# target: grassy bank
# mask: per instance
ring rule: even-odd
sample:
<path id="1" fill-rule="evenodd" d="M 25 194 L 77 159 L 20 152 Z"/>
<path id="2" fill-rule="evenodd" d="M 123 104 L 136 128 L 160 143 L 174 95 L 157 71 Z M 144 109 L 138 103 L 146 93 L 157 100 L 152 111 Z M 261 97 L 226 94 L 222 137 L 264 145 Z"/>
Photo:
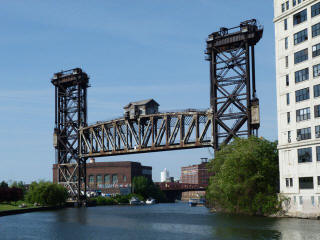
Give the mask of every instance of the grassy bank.
<path id="1" fill-rule="evenodd" d="M 21 209 L 38 208 L 38 206 L 35 206 L 31 204 L 26 203 L 22 201 L 17 201 L 19 202 L 2 203 L 0 203 L 0 211 L 7 211 Z M 20 204 L 25 204 L 25 207 L 19 207 L 19 205 L 22 205 Z"/>

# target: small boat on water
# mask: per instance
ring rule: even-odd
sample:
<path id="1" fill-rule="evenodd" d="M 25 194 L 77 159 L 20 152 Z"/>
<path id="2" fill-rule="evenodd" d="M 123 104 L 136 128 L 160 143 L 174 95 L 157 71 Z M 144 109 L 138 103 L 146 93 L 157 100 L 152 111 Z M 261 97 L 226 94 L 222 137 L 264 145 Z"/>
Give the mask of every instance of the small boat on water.
<path id="1" fill-rule="evenodd" d="M 142 204 L 140 200 L 136 197 L 132 197 L 129 202 L 131 206 L 132 205 L 141 205 Z"/>
<path id="2" fill-rule="evenodd" d="M 198 200 L 196 199 L 192 199 L 190 198 L 188 202 L 189 206 L 193 207 L 197 206 L 198 202 Z"/>
<path id="3" fill-rule="evenodd" d="M 148 205 L 151 205 L 156 203 L 156 200 L 152 198 L 148 198 L 146 201 L 147 206 Z"/>

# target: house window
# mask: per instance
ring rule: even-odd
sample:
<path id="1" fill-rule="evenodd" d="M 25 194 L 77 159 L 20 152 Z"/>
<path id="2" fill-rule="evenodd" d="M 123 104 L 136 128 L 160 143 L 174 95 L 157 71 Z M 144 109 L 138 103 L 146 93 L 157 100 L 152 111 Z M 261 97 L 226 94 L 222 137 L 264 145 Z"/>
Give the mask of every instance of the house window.
<path id="1" fill-rule="evenodd" d="M 288 49 L 288 37 L 286 37 L 285 40 L 285 49 Z"/>
<path id="2" fill-rule="evenodd" d="M 286 100 L 288 106 L 290 103 L 290 94 L 288 92 L 286 95 Z"/>
<path id="3" fill-rule="evenodd" d="M 317 157 L 317 161 L 320 161 L 320 146 L 317 146 L 316 148 L 316 152 L 317 156 L 315 157 Z"/>
<path id="4" fill-rule="evenodd" d="M 308 148 L 306 148 L 298 149 L 298 163 L 312 162 L 312 148 L 310 147 Z"/>
<path id="5" fill-rule="evenodd" d="M 94 183 L 94 177 L 95 176 L 91 175 L 89 177 L 89 185 L 93 185 Z"/>
<path id="6" fill-rule="evenodd" d="M 293 16 L 293 25 L 296 25 L 301 23 L 307 20 L 307 9 L 304 10 L 294 15 Z"/>
<path id="7" fill-rule="evenodd" d="M 320 84 L 316 85 L 314 87 L 314 97 L 316 97 L 320 96 Z"/>
<path id="8" fill-rule="evenodd" d="M 304 49 L 295 53 L 294 54 L 294 63 L 297 64 L 304 61 L 308 60 L 308 49 L 306 49 L 308 48 Z"/>
<path id="9" fill-rule="evenodd" d="M 289 86 L 289 75 L 287 73 L 286 78 L 286 86 Z"/>
<path id="10" fill-rule="evenodd" d="M 303 30 L 294 34 L 294 45 L 296 45 L 297 44 L 305 41 L 308 40 L 308 30 L 306 29 Z"/>
<path id="11" fill-rule="evenodd" d="M 316 24 L 312 26 L 312 37 L 315 37 L 319 35 L 320 33 L 320 23 Z"/>
<path id="12" fill-rule="evenodd" d="M 284 19 L 284 30 L 287 30 L 288 28 L 287 19 Z"/>
<path id="13" fill-rule="evenodd" d="M 286 187 L 293 187 L 293 179 L 291 178 L 286 178 Z"/>
<path id="14" fill-rule="evenodd" d="M 320 125 L 316 125 L 318 126 L 315 126 L 315 136 L 316 138 L 320 138 Z M 318 160 L 318 156 L 317 154 L 317 158 Z"/>
<path id="15" fill-rule="evenodd" d="M 299 189 L 311 189 L 315 188 L 313 186 L 313 177 L 300 177 L 299 180 Z"/>
<path id="16" fill-rule="evenodd" d="M 305 108 L 296 110 L 296 120 L 297 122 L 310 119 L 310 108 L 308 107 L 309 108 Z"/>
<path id="17" fill-rule="evenodd" d="M 309 68 L 306 68 L 295 72 L 295 81 L 296 83 L 304 81 L 309 79 Z"/>
<path id="18" fill-rule="evenodd" d="M 314 17 L 320 14 L 320 2 L 318 3 L 317 3 L 311 6 L 311 16 Z"/>
<path id="19" fill-rule="evenodd" d="M 312 57 L 316 57 L 320 55 L 320 44 L 316 44 L 318 45 L 314 45 L 312 48 Z"/>
<path id="20" fill-rule="evenodd" d="M 314 116 L 315 118 L 320 117 L 320 105 L 315 105 L 314 108 Z"/>
<path id="21" fill-rule="evenodd" d="M 118 176 L 119 175 L 115 174 L 113 175 L 112 176 L 112 184 L 117 184 L 118 182 Z"/>
<path id="22" fill-rule="evenodd" d="M 290 112 L 287 112 L 287 123 L 290 123 Z"/>
<path id="23" fill-rule="evenodd" d="M 311 139 L 311 127 L 307 127 L 309 128 L 297 129 L 297 139 L 298 141 L 303 140 Z"/>
<path id="24" fill-rule="evenodd" d="M 306 88 L 302 89 L 295 91 L 296 98 L 296 102 L 298 102 L 309 99 L 310 98 L 309 89 L 310 88 Z"/>
<path id="25" fill-rule="evenodd" d="M 102 183 L 102 176 L 101 175 L 97 175 L 96 178 L 97 186 L 100 187 L 101 187 Z"/>
<path id="26" fill-rule="evenodd" d="M 104 184 L 110 184 L 110 176 L 111 175 L 108 174 L 104 175 Z"/>
<path id="27" fill-rule="evenodd" d="M 292 142 L 291 141 L 291 131 L 288 131 L 288 143 Z"/>
<path id="28" fill-rule="evenodd" d="M 313 77 L 317 77 L 320 76 L 320 64 L 316 64 L 318 65 L 314 65 L 313 68 Z"/>

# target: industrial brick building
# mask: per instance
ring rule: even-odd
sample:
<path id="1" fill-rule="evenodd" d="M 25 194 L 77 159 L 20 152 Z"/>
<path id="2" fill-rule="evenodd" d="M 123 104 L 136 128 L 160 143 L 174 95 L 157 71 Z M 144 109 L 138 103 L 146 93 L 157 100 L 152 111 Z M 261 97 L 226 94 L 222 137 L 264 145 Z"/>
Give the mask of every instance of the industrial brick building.
<path id="1" fill-rule="evenodd" d="M 209 182 L 209 179 L 212 175 L 208 170 L 206 161 L 204 161 L 200 164 L 198 164 L 190 166 L 182 167 L 181 170 L 181 180 L 180 178 L 181 183 L 196 184 L 202 185 L 204 186 L 208 186 Z"/>
<path id="2" fill-rule="evenodd" d="M 87 163 L 87 168 L 86 172 L 87 180 L 86 178 L 87 188 L 88 191 L 101 191 L 101 193 L 112 194 L 127 194 L 131 192 L 132 181 L 134 177 L 139 176 L 144 176 L 152 180 L 152 167 L 147 166 L 143 166 L 137 162 L 131 162 L 127 161 L 123 162 L 95 162 L 94 160 L 90 160 L 90 163 Z M 53 166 L 53 182 L 57 182 L 58 177 L 57 174 L 57 166 L 55 163 Z"/>

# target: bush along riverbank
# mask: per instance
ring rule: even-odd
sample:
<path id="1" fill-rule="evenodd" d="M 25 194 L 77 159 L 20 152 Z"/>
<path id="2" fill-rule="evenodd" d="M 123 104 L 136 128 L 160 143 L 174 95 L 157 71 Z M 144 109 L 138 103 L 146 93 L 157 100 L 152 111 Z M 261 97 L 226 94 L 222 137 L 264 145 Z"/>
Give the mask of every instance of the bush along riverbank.
<path id="1" fill-rule="evenodd" d="M 93 206 L 116 205 L 127 205 L 132 197 L 138 198 L 140 201 L 144 201 L 144 199 L 141 195 L 135 194 L 130 194 L 126 195 L 119 195 L 107 197 L 100 196 L 88 199 L 88 206 Z"/>
<path id="2" fill-rule="evenodd" d="M 283 199 L 278 198 L 279 184 L 279 172 L 278 159 L 277 142 L 271 142 L 261 138 L 253 137 L 246 139 L 236 139 L 230 144 L 221 147 L 221 150 L 215 153 L 215 158 L 209 162 L 209 170 L 215 174 L 211 177 L 206 196 L 208 205 L 213 211 L 217 211 L 240 214 L 269 216 L 278 213 L 282 211 L 281 207 Z"/>

